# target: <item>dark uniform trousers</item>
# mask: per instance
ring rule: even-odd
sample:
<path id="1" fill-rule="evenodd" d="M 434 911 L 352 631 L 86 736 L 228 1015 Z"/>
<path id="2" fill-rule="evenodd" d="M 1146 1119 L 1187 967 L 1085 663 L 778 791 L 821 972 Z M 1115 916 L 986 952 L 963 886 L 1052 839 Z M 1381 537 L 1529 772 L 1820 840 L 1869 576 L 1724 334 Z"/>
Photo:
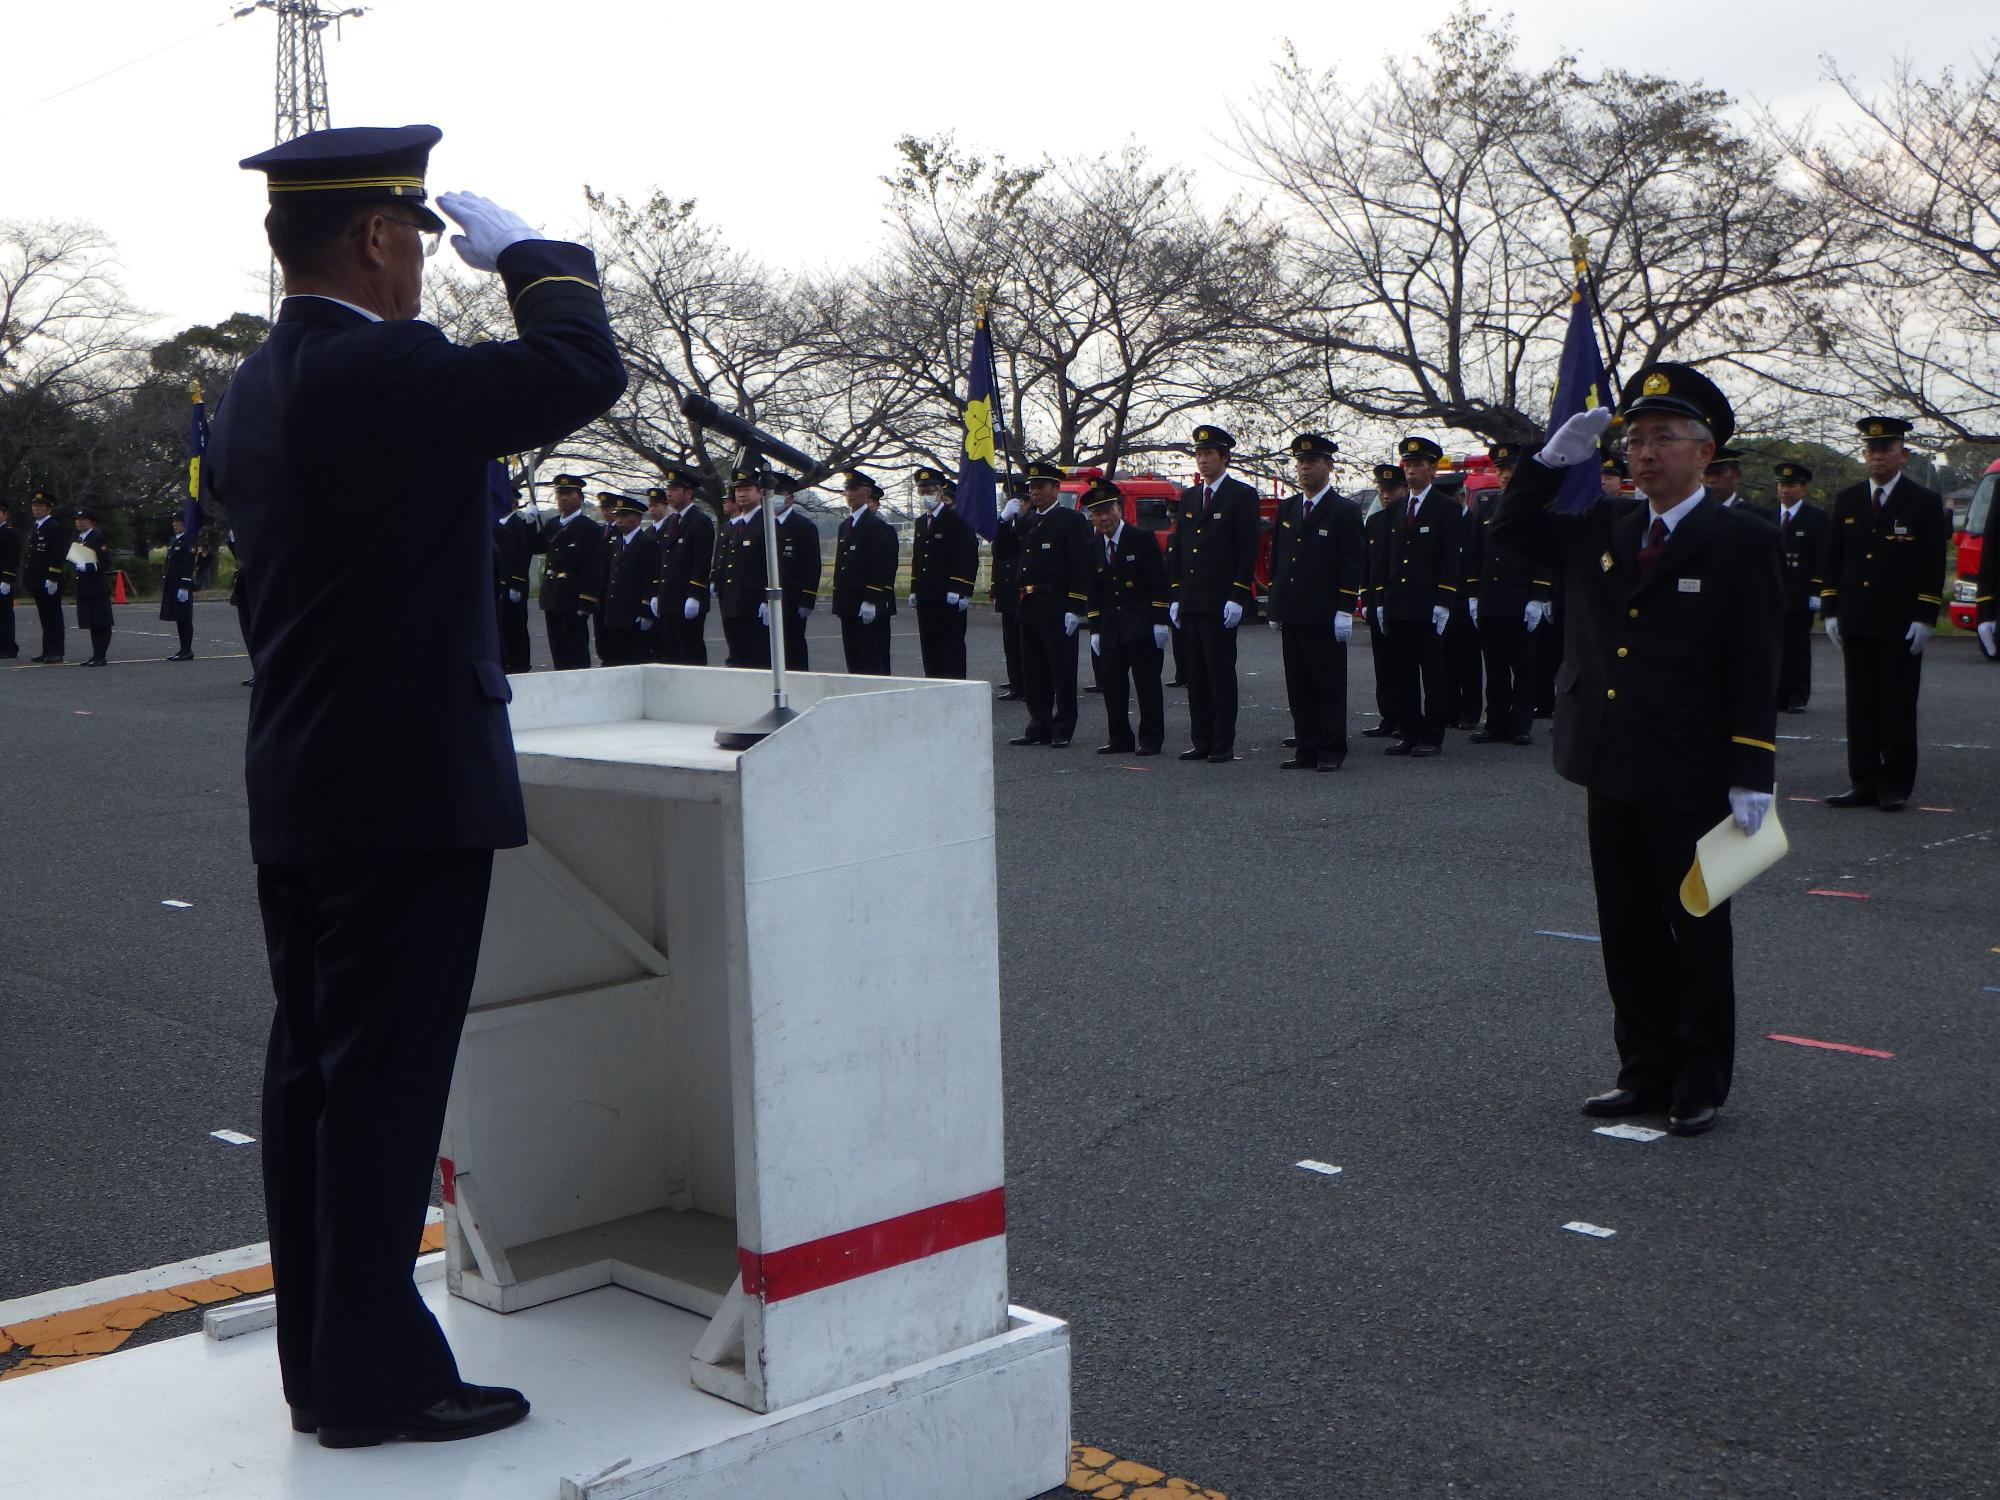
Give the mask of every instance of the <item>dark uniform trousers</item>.
<path id="1" fill-rule="evenodd" d="M 783 627 L 787 670 L 810 671 L 809 650 L 806 633 L 809 615 L 802 617 L 799 612 L 801 606 L 787 602 L 784 607 Z"/>
<path id="2" fill-rule="evenodd" d="M 1022 682 L 1022 636 L 1017 610 L 1000 611 L 1001 631 L 1006 682 L 1009 687 L 1018 688 Z"/>
<path id="3" fill-rule="evenodd" d="M 952 604 L 918 598 L 916 609 L 923 673 L 928 678 L 963 680 L 967 675 L 967 614 Z"/>
<path id="4" fill-rule="evenodd" d="M 1849 777 L 1852 788 L 1907 798 L 1914 784 L 1918 764 L 1917 715 L 1923 657 L 1911 654 L 1908 642 L 1901 637 L 1855 636 L 1842 632 L 1840 644 L 1845 679 Z"/>
<path id="5" fill-rule="evenodd" d="M 553 667 L 559 670 L 587 668 L 592 663 L 588 615 L 566 610 L 545 612 L 545 621 Z"/>
<path id="6" fill-rule="evenodd" d="M 1254 580 L 1261 526 L 1260 503 L 1254 488 L 1226 474 L 1209 486 L 1198 484 L 1185 490 L 1177 507 L 1169 558 L 1172 599 L 1179 604 L 1180 669 L 1188 691 L 1191 748 L 1214 755 L 1233 751 L 1239 703 L 1236 675 L 1237 631 L 1223 625 L 1223 605 L 1234 601 L 1247 619 L 1255 605 Z"/>
<path id="7" fill-rule="evenodd" d="M 508 586 L 503 584 L 496 591 L 496 612 L 499 624 L 499 640 L 503 670 L 509 674 L 524 673 L 532 670 L 532 655 L 528 618 L 529 608 L 524 588 L 515 590 L 522 595 L 519 603 L 508 600 Z"/>
<path id="8" fill-rule="evenodd" d="M 1363 612 L 1369 635 L 1369 643 L 1374 682 L 1374 697 L 1379 721 L 1378 728 L 1388 734 L 1396 733 L 1394 681 L 1387 644 L 1387 631 L 1378 623 L 1375 606 L 1379 601 L 1372 587 L 1363 594 L 1367 606 Z M 1377 549 L 1386 550 L 1390 542 L 1391 515 L 1386 508 L 1379 508 L 1365 518 L 1364 528 L 1369 580 L 1378 576 Z"/>
<path id="9" fill-rule="evenodd" d="M 1347 755 L 1347 645 L 1336 638 L 1333 626 L 1285 623 L 1281 627 L 1282 653 L 1289 709 L 1293 720 L 1299 758 L 1328 757 L 1338 761 Z"/>
<path id="10" fill-rule="evenodd" d="M 1165 652 L 1153 642 L 1150 631 L 1140 640 L 1122 641 L 1114 628 L 1101 632 L 1098 664 L 1107 722 L 1109 744 L 1153 750 L 1161 749 L 1165 738 L 1162 672 Z M 1136 694 L 1139 712 L 1136 742 L 1129 714 L 1130 698 Z"/>
<path id="11" fill-rule="evenodd" d="M 845 664 L 848 674 L 891 676 L 891 616 L 878 604 L 874 623 L 863 623 L 858 614 L 841 616 L 841 634 Z"/>
<path id="12" fill-rule="evenodd" d="M 1392 713 L 1400 741 L 1436 746 L 1442 744 L 1448 701 L 1443 642 L 1430 619 L 1389 619 L 1384 651 L 1390 675 Z"/>
<path id="13" fill-rule="evenodd" d="M 1781 708 L 1802 707 L 1809 703 L 1811 691 L 1811 637 L 1815 614 L 1808 610 L 1788 611 L 1784 618 L 1778 697 Z"/>
<path id="14" fill-rule="evenodd" d="M 65 653 L 65 620 L 63 610 L 60 572 L 67 549 L 55 519 L 52 515 L 39 528 L 32 525 L 27 530 L 28 543 L 19 587 L 25 587 L 33 600 L 40 627 L 42 657 L 62 658 Z M 59 584 L 57 594 L 49 595 L 44 584 L 52 578 Z"/>
<path id="15" fill-rule="evenodd" d="M 276 1003 L 267 1056 L 263 1111 L 264 1177 L 277 1308 L 277 1349 L 287 1399 L 329 1425 L 361 1425 L 424 1408 L 459 1379 L 450 1347 L 412 1282 L 413 1229 L 424 1217 L 455 1059 L 477 964 L 493 857 L 491 850 L 448 850 L 376 860 L 258 868 L 258 888 Z"/>
<path id="16" fill-rule="evenodd" d="M 1232 750 L 1239 705 L 1236 674 L 1237 630 L 1225 627 L 1220 613 L 1192 613 L 1184 607 L 1181 612 L 1180 632 L 1183 643 L 1192 747 L 1214 753 Z"/>
<path id="17" fill-rule="evenodd" d="M 1052 621 L 1034 620 L 1022 622 L 1022 687 L 1028 714 L 1026 737 L 1036 740 L 1072 737 L 1076 726 L 1078 686 L 1077 636 L 1066 634 L 1062 619 Z"/>
<path id="18" fill-rule="evenodd" d="M 1565 656 L 1564 634 L 1567 614 L 1565 583 L 1559 572 L 1551 588 L 1550 615 L 1536 632 L 1533 704 L 1533 717 L 1553 718 L 1556 680 Z"/>
<path id="19" fill-rule="evenodd" d="M 1453 606 L 1444 639 L 1444 659 L 1447 684 L 1444 707 L 1448 724 L 1462 727 L 1473 725 L 1479 720 L 1483 695 L 1483 644 L 1479 628 L 1473 623 L 1467 606 L 1463 603 Z"/>
<path id="20" fill-rule="evenodd" d="M 1400 744 L 1442 746 L 1444 726 L 1456 721 L 1457 707 L 1445 667 L 1445 641 L 1435 627 L 1431 614 L 1440 604 L 1452 613 L 1462 609 L 1459 590 L 1465 573 L 1460 539 L 1463 511 L 1456 499 L 1428 490 L 1411 523 L 1409 498 L 1394 503 L 1381 514 L 1388 518 L 1377 546 L 1370 549 L 1371 601 L 1385 608 L 1387 619 L 1386 653 L 1392 684 L 1392 703 Z"/>
<path id="21" fill-rule="evenodd" d="M 1554 631 L 1547 618 L 1532 631 L 1526 627 L 1522 610 L 1483 610 L 1477 629 L 1484 670 L 1485 692 L 1485 728 L 1490 734 L 1518 737 L 1531 734 L 1534 716 L 1535 674 L 1542 637 Z"/>

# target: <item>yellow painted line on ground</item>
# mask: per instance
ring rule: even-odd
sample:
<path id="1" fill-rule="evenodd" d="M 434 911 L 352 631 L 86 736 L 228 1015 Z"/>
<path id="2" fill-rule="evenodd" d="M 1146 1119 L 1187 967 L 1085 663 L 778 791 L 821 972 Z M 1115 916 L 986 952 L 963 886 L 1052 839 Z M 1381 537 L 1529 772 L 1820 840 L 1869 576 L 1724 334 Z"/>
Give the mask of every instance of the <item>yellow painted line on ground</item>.
<path id="1" fill-rule="evenodd" d="M 1205 1488 L 1183 1478 L 1169 1478 L 1161 1470 L 1128 1460 L 1122 1460 L 1106 1451 L 1073 1442 L 1071 1450 L 1071 1469 L 1065 1486 L 1070 1490 L 1090 1495 L 1095 1500 L 1228 1500 L 1222 1492 Z"/>
<path id="2" fill-rule="evenodd" d="M 114 1352 L 151 1321 L 167 1314 L 267 1293 L 272 1289 L 272 1270 L 267 1263 L 0 1326 L 0 1382 Z M 444 1226 L 437 1222 L 426 1226 L 421 1243 L 422 1254 L 443 1248 Z"/>

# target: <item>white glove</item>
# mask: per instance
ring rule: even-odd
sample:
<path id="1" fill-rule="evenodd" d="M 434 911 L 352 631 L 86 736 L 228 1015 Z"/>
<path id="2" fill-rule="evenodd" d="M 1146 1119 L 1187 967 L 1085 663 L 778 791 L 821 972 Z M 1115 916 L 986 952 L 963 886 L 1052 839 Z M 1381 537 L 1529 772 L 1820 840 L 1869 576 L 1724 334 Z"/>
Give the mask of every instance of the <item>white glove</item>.
<path id="1" fill-rule="evenodd" d="M 757 608 L 757 615 L 760 625 L 768 626 L 768 603 L 760 603 Z"/>
<path id="2" fill-rule="evenodd" d="M 1808 607 L 1809 611 L 1817 613 L 1821 608 L 1821 599 L 1816 594 L 1808 597 Z"/>
<path id="3" fill-rule="evenodd" d="M 1073 637 L 1081 626 L 1083 620 L 1075 614 L 1066 612 L 1064 616 L 1064 632 L 1066 636 Z"/>
<path id="4" fill-rule="evenodd" d="M 684 601 L 682 613 L 685 621 L 693 621 L 698 618 L 700 611 L 700 603 L 697 599 L 690 597 Z"/>
<path id="5" fill-rule="evenodd" d="M 73 565 L 79 574 L 84 571 L 95 570 L 96 565 L 94 561 L 78 562 Z"/>
<path id="6" fill-rule="evenodd" d="M 462 260 L 475 270 L 496 271 L 498 255 L 515 243 L 541 238 L 540 233 L 518 215 L 477 194 L 462 192 L 445 192 L 436 201 L 436 206 L 461 225 L 465 233 L 452 236 L 452 244 Z"/>
<path id="7" fill-rule="evenodd" d="M 913 593 L 907 597 L 910 608 L 914 610 L 917 606 L 917 596 Z"/>
<path id="8" fill-rule="evenodd" d="M 0 580 L 0 597 L 7 597 L 11 595 L 12 591 L 12 584 Z"/>
<path id="9" fill-rule="evenodd" d="M 1983 651 L 1989 658 L 2000 654 L 2000 646 L 1996 646 L 1996 627 L 2000 622 L 1986 621 L 1977 625 L 1976 632 Z"/>
<path id="10" fill-rule="evenodd" d="M 969 611 L 970 600 L 968 596 L 959 595 L 955 596 L 947 595 L 947 603 L 955 602 L 957 608 L 962 614 Z"/>
<path id="11" fill-rule="evenodd" d="M 804 620 L 808 619 L 811 612 L 809 607 L 803 606 L 799 606 L 796 610 L 797 616 L 800 620 Z"/>
<path id="12" fill-rule="evenodd" d="M 1169 611 L 1171 626 L 1177 629 L 1180 624 L 1180 606 L 1177 601 L 1169 605 Z"/>
<path id="13" fill-rule="evenodd" d="M 1018 517 L 1022 509 L 1022 502 L 1017 498 L 1009 498 L 999 514 L 1001 519 L 1010 521 Z"/>
<path id="14" fill-rule="evenodd" d="M 1333 621 L 1334 634 L 1338 643 L 1345 644 L 1350 641 L 1353 629 L 1353 618 L 1350 613 L 1343 611 L 1336 614 Z"/>
<path id="15" fill-rule="evenodd" d="M 584 620 L 588 620 L 594 617 L 594 611 L 586 609 L 576 611 L 577 618 Z"/>
<path id="16" fill-rule="evenodd" d="M 45 593 L 49 596 L 54 597 L 58 592 L 58 585 L 56 581 L 52 579 L 45 582 Z"/>
<path id="17" fill-rule="evenodd" d="M 1444 634 L 1449 618 L 1449 610 L 1443 606 L 1433 606 L 1432 617 L 1435 632 L 1440 635 Z"/>
<path id="18" fill-rule="evenodd" d="M 1913 621 L 1907 630 L 1904 639 L 1910 643 L 1910 655 L 1921 656 L 1933 632 L 1932 627 Z"/>
<path id="19" fill-rule="evenodd" d="M 1234 629 L 1240 622 L 1243 615 L 1243 607 L 1235 601 L 1225 601 L 1222 611 L 1223 623 L 1226 629 Z"/>
<path id="20" fill-rule="evenodd" d="M 1734 823 L 1747 835 L 1754 835 L 1758 830 L 1773 801 L 1772 794 L 1731 787 L 1727 794 Z"/>
<path id="21" fill-rule="evenodd" d="M 1156 625 L 1151 628 L 1156 649 L 1163 651 L 1167 649 L 1170 643 L 1170 634 L 1169 627 L 1162 625 Z"/>
<path id="22" fill-rule="evenodd" d="M 643 633 L 651 630 L 656 622 L 649 614 L 638 616 L 635 621 L 636 627 Z"/>
<path id="23" fill-rule="evenodd" d="M 1832 615 L 1827 615 L 1826 620 L 1826 638 L 1831 641 L 1837 648 L 1840 644 L 1840 620 Z"/>
<path id="24" fill-rule="evenodd" d="M 1468 597 L 1467 606 L 1470 621 L 1475 627 L 1478 622 L 1479 605 L 1476 597 Z"/>
<path id="25" fill-rule="evenodd" d="M 523 599 L 522 591 L 510 588 L 506 591 L 508 603 L 517 605 L 521 603 Z"/>
<path id="26" fill-rule="evenodd" d="M 1101 655 L 1101 635 L 1097 632 L 1092 632 L 1089 637 L 1090 650 L 1094 657 Z"/>
<path id="27" fill-rule="evenodd" d="M 653 616 L 657 619 L 660 617 L 660 606 L 658 597 L 656 596 L 648 600 L 648 606 Z"/>
<path id="28" fill-rule="evenodd" d="M 190 602 L 190 593 L 188 589 L 183 588 L 177 590 L 176 595 L 177 602 L 184 604 Z"/>
<path id="29" fill-rule="evenodd" d="M 1376 630 L 1385 635 L 1388 633 L 1385 607 L 1377 607 L 1374 612 Z"/>
<path id="30" fill-rule="evenodd" d="M 1549 604 L 1545 601 L 1529 601 L 1525 607 L 1523 617 L 1526 628 L 1531 633 L 1547 618 L 1550 612 Z"/>
<path id="31" fill-rule="evenodd" d="M 951 607 L 964 609 L 966 602 L 958 593 L 951 591 L 946 591 L 944 598 L 944 602 Z"/>
<path id="32" fill-rule="evenodd" d="M 1572 415 L 1549 439 L 1536 456 L 1538 462 L 1552 468 L 1568 468 L 1596 457 L 1601 436 L 1610 425 L 1614 413 L 1607 407 L 1599 406 Z"/>
<path id="33" fill-rule="evenodd" d="M 870 602 L 863 602 L 859 607 L 858 615 L 861 623 L 872 625 L 876 617 L 876 606 Z"/>

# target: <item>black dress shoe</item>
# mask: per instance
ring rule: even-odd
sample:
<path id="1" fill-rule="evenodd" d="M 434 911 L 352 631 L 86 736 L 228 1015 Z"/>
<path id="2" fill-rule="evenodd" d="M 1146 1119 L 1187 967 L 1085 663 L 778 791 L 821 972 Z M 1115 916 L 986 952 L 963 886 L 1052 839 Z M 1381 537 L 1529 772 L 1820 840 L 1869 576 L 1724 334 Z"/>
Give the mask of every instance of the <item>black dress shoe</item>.
<path id="1" fill-rule="evenodd" d="M 1179 688 L 1184 689 L 1187 685 L 1186 680 L 1175 678 L 1165 683 L 1164 686 L 1168 688 Z"/>
<path id="2" fill-rule="evenodd" d="M 1515 736 L 1513 742 L 1518 746 L 1531 746 L 1534 742 L 1533 738 L 1531 733 L 1524 733 Z"/>
<path id="3" fill-rule="evenodd" d="M 1010 687 L 996 694 L 996 701 L 1019 701 L 1024 699 L 1024 693 Z"/>
<path id="4" fill-rule="evenodd" d="M 1588 1117 L 1613 1118 L 1658 1111 L 1662 1106 L 1661 1101 L 1642 1094 L 1637 1091 L 1620 1087 L 1588 1098 L 1583 1102 L 1582 1111 Z"/>
<path id="5" fill-rule="evenodd" d="M 164 659 L 167 661 L 189 661 L 194 659 L 192 652 L 177 652 Z"/>
<path id="6" fill-rule="evenodd" d="M 102 658 L 93 657 L 79 664 L 84 667 L 99 668 L 107 666 L 108 662 Z"/>
<path id="7" fill-rule="evenodd" d="M 38 658 L 36 659 L 46 664 L 61 664 L 65 662 L 65 654 L 58 653 Z"/>
<path id="8" fill-rule="evenodd" d="M 1087 693 L 1098 694 L 1102 694 L 1103 690 L 1100 685 L 1093 683 L 1085 686 L 1084 691 Z"/>
<path id="9" fill-rule="evenodd" d="M 1898 812 L 1904 810 L 1907 801 L 1904 797 L 1886 793 L 1880 795 L 1877 805 L 1882 812 Z"/>
<path id="10" fill-rule="evenodd" d="M 1151 746 L 1142 746 L 1133 752 L 1138 757 L 1158 756 L 1161 752 L 1161 747 L 1157 745 Z"/>
<path id="11" fill-rule="evenodd" d="M 486 1434 L 516 1424 L 530 1412 L 529 1402 L 519 1391 L 508 1388 L 479 1386 L 461 1383 L 451 1394 L 419 1412 L 394 1421 L 357 1427 L 319 1427 L 318 1443 L 325 1448 L 353 1448 L 379 1445 L 384 1439 L 399 1438 L 410 1441 L 452 1441 Z"/>
<path id="12" fill-rule="evenodd" d="M 1206 748 L 1193 748 L 1179 754 L 1178 759 L 1185 762 L 1206 761 L 1211 753 Z"/>
<path id="13" fill-rule="evenodd" d="M 1343 758 L 1338 758 L 1328 755 L 1321 755 L 1318 759 L 1315 767 L 1316 771 L 1324 773 L 1335 772 L 1341 769 L 1343 762 Z"/>
<path id="14" fill-rule="evenodd" d="M 1424 743 L 1418 743 L 1409 752 L 1412 758 L 1427 758 L 1441 755 L 1442 745 Z"/>
<path id="15" fill-rule="evenodd" d="M 1383 753 L 1388 756 L 1408 756 L 1414 753 L 1416 746 L 1414 741 L 1400 741 L 1385 748 Z"/>
<path id="16" fill-rule="evenodd" d="M 1503 737 L 1480 727 L 1470 735 L 1470 742 L 1480 744 L 1493 743 L 1498 741 Z"/>
<path id="17" fill-rule="evenodd" d="M 1803 714 L 1806 710 L 1804 704 L 1786 704 L 1782 707 L 1781 711 L 1787 714 Z"/>
<path id="18" fill-rule="evenodd" d="M 242 679 L 241 686 L 250 687 L 254 686 L 255 680 L 254 676 Z"/>
<path id="19" fill-rule="evenodd" d="M 1379 725 L 1361 731 L 1361 737 L 1374 738 L 1392 737 L 1395 732 L 1391 726 Z"/>
<path id="20" fill-rule="evenodd" d="M 1318 760 L 1316 756 L 1295 756 L 1279 762 L 1279 768 L 1287 770 L 1313 770 L 1317 768 Z"/>
<path id="21" fill-rule="evenodd" d="M 1067 734 L 1060 734 L 1054 736 L 1046 742 L 1050 748 L 1066 748 L 1072 743 L 1072 737 Z"/>
<path id="22" fill-rule="evenodd" d="M 1298 744 L 1298 740 L 1296 736 L 1288 736 L 1283 739 L 1282 744 L 1284 748 L 1296 748 Z"/>
<path id="23" fill-rule="evenodd" d="M 1009 739 L 1008 744 L 1012 746 L 1033 746 L 1046 745 L 1051 742 L 1043 736 L 1024 735 Z"/>
<path id="24" fill-rule="evenodd" d="M 1873 790 L 1851 789 L 1846 792 L 1829 796 L 1824 799 L 1826 805 L 1841 808 L 1878 805 L 1878 794 Z"/>
<path id="25" fill-rule="evenodd" d="M 291 1430 L 297 1433 L 310 1434 L 318 1432 L 318 1424 L 308 1409 L 296 1406 L 289 1406 Z"/>
<path id="26" fill-rule="evenodd" d="M 1234 761 L 1235 757 L 1232 749 L 1218 749 L 1210 752 L 1205 759 L 1211 764 L 1228 764 Z"/>
<path id="27" fill-rule="evenodd" d="M 1669 1114 L 1668 1133 L 1677 1136 L 1691 1136 L 1701 1134 L 1713 1129 L 1718 1122 L 1719 1110 L 1712 1106 L 1699 1106 L 1684 1109 L 1677 1107 Z"/>
<path id="28" fill-rule="evenodd" d="M 1134 745 L 1113 743 L 1098 747 L 1095 753 L 1101 755 L 1130 754 L 1136 753 Z"/>

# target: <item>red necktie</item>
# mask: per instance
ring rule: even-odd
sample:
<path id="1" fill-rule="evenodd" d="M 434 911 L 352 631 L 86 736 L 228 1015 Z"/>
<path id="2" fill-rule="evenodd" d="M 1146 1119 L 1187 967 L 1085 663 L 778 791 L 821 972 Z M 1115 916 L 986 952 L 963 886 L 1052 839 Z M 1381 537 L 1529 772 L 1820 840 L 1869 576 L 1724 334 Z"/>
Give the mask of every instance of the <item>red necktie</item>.
<path id="1" fill-rule="evenodd" d="M 1203 492 L 1202 510 L 1204 515 L 1208 514 L 1213 502 L 1213 486 L 1205 486 Z"/>
<path id="2" fill-rule="evenodd" d="M 1875 514 L 1879 516 L 1883 506 L 1885 492 L 1883 488 L 1877 487 L 1872 490 L 1872 501 Z"/>
<path id="3" fill-rule="evenodd" d="M 1664 550 L 1669 536 L 1668 528 L 1662 518 L 1654 516 L 1646 543 L 1638 552 L 1637 559 L 1642 575 L 1648 573 Z"/>

